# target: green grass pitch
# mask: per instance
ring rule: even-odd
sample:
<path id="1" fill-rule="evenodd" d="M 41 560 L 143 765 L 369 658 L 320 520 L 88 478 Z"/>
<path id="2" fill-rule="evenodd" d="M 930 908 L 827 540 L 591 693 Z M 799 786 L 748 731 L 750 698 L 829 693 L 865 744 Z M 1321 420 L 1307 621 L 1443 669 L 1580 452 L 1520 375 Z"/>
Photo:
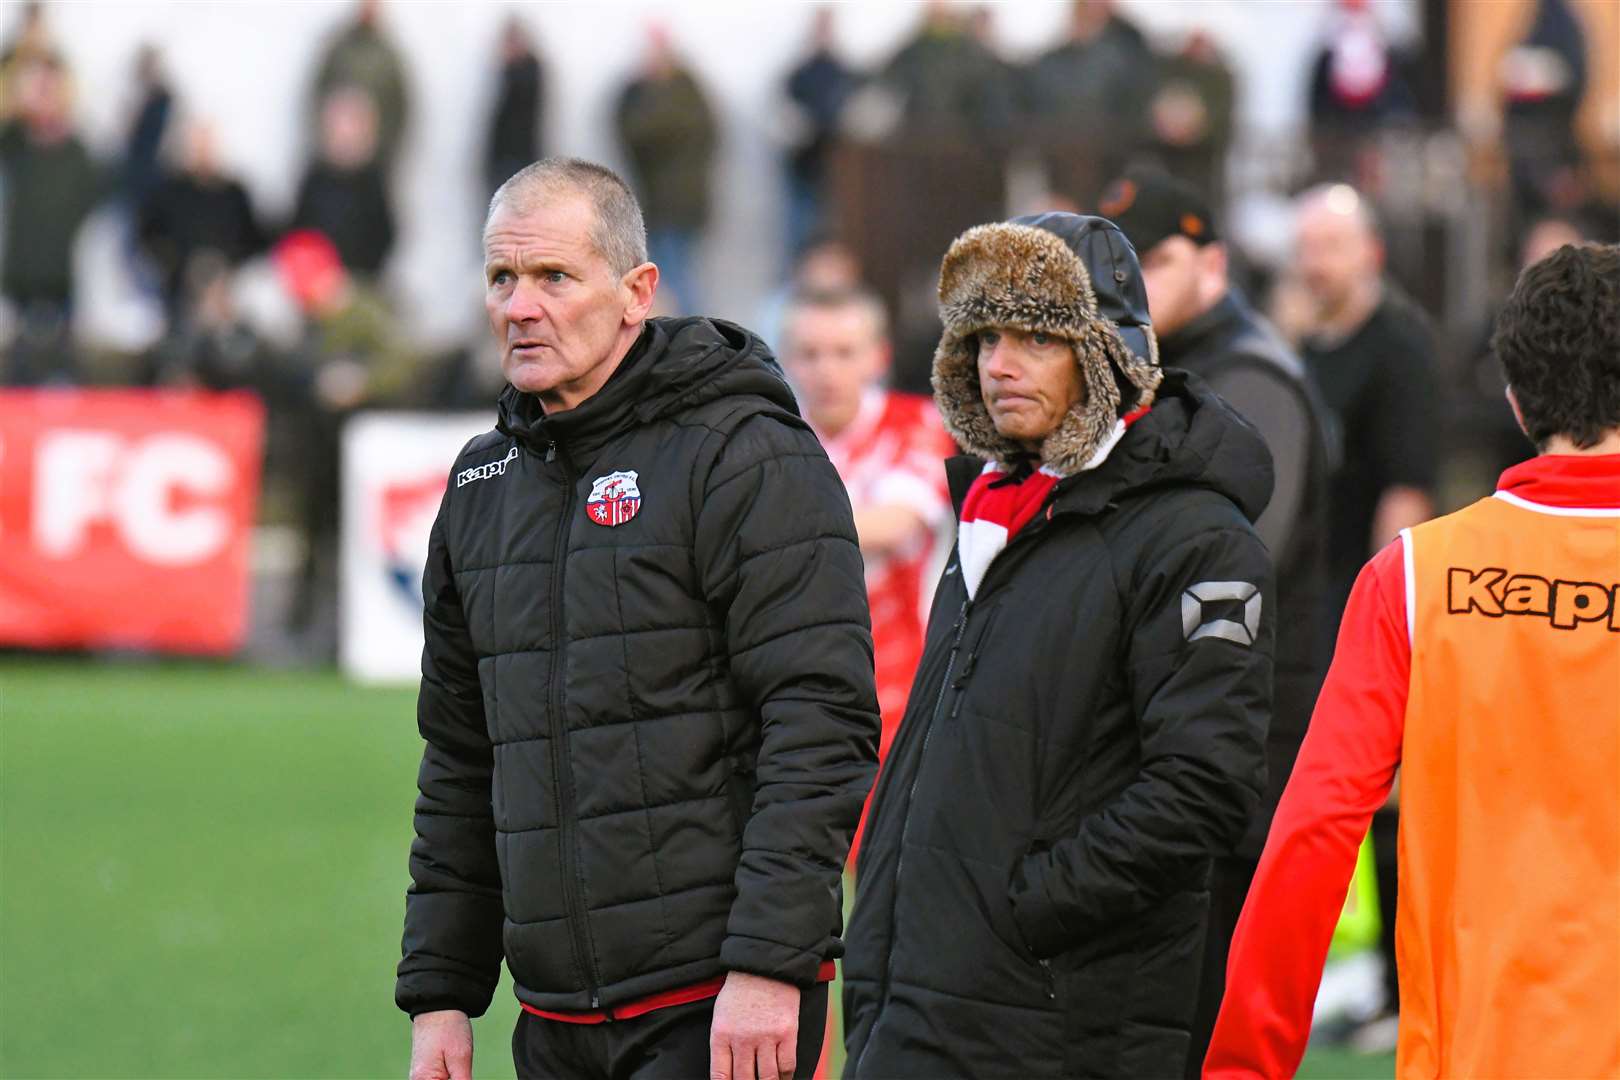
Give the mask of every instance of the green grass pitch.
<path id="1" fill-rule="evenodd" d="M 227 665 L 11 659 L 0 659 L 0 1077 L 404 1077 L 408 1058 L 409 1022 L 392 1005 L 419 739 L 414 728 L 414 691 L 356 689 L 330 674 L 264 672 Z M 476 1023 L 476 1075 L 512 1077 L 509 1038 L 516 1008 L 505 983 L 488 1015 Z M 1390 1077 L 1390 1060 L 1311 1057 L 1301 1076 Z"/>

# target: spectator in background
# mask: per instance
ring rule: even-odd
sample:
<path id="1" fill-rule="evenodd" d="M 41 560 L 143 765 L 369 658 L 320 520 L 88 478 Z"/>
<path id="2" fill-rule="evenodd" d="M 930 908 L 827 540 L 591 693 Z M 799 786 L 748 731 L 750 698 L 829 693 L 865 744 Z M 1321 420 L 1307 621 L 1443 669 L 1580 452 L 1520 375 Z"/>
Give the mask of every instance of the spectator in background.
<path id="1" fill-rule="evenodd" d="M 501 33 L 499 82 L 487 149 L 485 181 L 490 195 L 515 172 L 541 157 L 544 110 L 544 77 L 532 37 L 523 21 L 515 15 L 507 18 Z"/>
<path id="2" fill-rule="evenodd" d="M 1219 1008 L 1225 977 L 1227 950 L 1276 807 L 1307 728 L 1327 660 L 1321 629 L 1326 588 L 1328 446 L 1321 406 L 1301 360 L 1230 281 L 1228 251 L 1206 202 L 1192 186 L 1155 171 L 1133 170 L 1106 189 L 1099 211 L 1122 229 L 1139 255 L 1162 363 L 1200 376 L 1261 433 L 1270 449 L 1276 473 L 1272 499 L 1254 527 L 1272 554 L 1276 573 L 1277 627 L 1273 707 L 1266 745 L 1268 775 L 1265 796 L 1233 853 L 1216 860 L 1210 884 L 1211 918 L 1203 960 L 1199 1006 L 1192 1030 L 1187 1076 L 1196 1079 Z"/>
<path id="3" fill-rule="evenodd" d="M 1435 373 L 1434 342 L 1426 317 L 1383 276 L 1383 247 L 1370 206 L 1354 189 L 1340 183 L 1310 190 L 1298 202 L 1296 269 L 1313 308 L 1302 352 L 1331 414 L 1340 456 L 1329 488 L 1329 599 L 1321 632 L 1330 637 L 1362 564 L 1401 532 L 1431 517 L 1437 468 L 1436 439 L 1443 406 Z M 1380 945 L 1384 963 L 1385 1009 L 1351 1038 L 1359 1050 L 1386 1049 L 1392 1045 L 1399 1005 L 1393 919 L 1385 919 Z M 1399 822 L 1395 803 L 1374 816 L 1372 831 L 1381 912 L 1396 912 L 1395 871 Z"/>
<path id="4" fill-rule="evenodd" d="M 1361 135 L 1373 132 L 1395 119 L 1410 115 L 1414 107 L 1413 97 L 1400 69 L 1399 59 L 1368 0 L 1341 0 L 1332 15 L 1325 39 L 1313 63 L 1310 87 L 1310 112 L 1314 133 L 1335 136 Z"/>
<path id="5" fill-rule="evenodd" d="M 997 135 L 1006 142 L 1019 120 L 1021 69 L 1007 60 L 996 27 L 996 6 L 991 3 L 980 3 L 969 9 L 965 22 L 968 34 L 979 49 L 973 57 L 974 71 L 981 84 L 983 99 L 981 106 L 983 133 Z"/>
<path id="6" fill-rule="evenodd" d="M 629 159 L 646 221 L 650 257 L 659 267 L 664 288 L 674 292 L 679 310 L 692 311 L 703 307 L 696 272 L 696 250 L 709 217 L 717 136 L 715 115 L 695 75 L 677 58 L 666 26 L 652 23 L 648 29 L 645 55 L 640 72 L 622 89 L 616 108 L 617 129 Z"/>
<path id="7" fill-rule="evenodd" d="M 1026 73 L 1026 104 L 1043 144 L 1056 140 L 1076 146 L 1096 172 L 1087 183 L 1070 178 L 1074 165 L 1055 159 L 1048 164 L 1056 189 L 1076 191 L 1088 200 L 1097 191 L 1096 183 L 1115 173 L 1150 128 L 1149 108 L 1157 89 L 1157 61 L 1140 29 L 1116 11 L 1112 0 L 1073 0 L 1065 40 L 1039 57 Z"/>
<path id="8" fill-rule="evenodd" d="M 129 206 L 139 210 L 163 177 L 159 158 L 173 109 L 173 99 L 157 48 L 149 43 L 138 50 L 136 62 L 137 103 L 126 141 L 123 165 L 122 194 Z"/>
<path id="9" fill-rule="evenodd" d="M 403 141 L 410 114 L 410 92 L 404 64 L 398 51 L 380 26 L 380 0 L 361 0 L 357 5 L 357 17 L 331 40 L 318 64 L 312 101 L 315 128 L 322 127 L 327 98 L 343 88 L 360 88 L 367 93 L 376 111 L 377 156 L 384 171 L 391 170 Z"/>
<path id="10" fill-rule="evenodd" d="M 892 353 L 882 301 L 874 294 L 859 287 L 801 293 L 790 303 L 781 360 L 804 413 L 842 479 L 853 506 L 872 614 L 878 699 L 882 721 L 879 767 L 897 730 L 921 653 L 938 540 L 952 517 L 943 463 L 955 451 L 931 398 L 893 392 L 883 388 Z"/>
<path id="11" fill-rule="evenodd" d="M 854 290 L 862 287 L 863 277 L 860 259 L 847 243 L 832 234 L 822 234 L 811 238 L 797 257 L 787 280 L 769 295 L 764 302 L 757 320 L 757 332 L 770 348 L 779 355 L 784 343 L 787 312 L 795 297 L 805 293 L 836 293 Z"/>
<path id="12" fill-rule="evenodd" d="M 146 384 L 215 390 L 253 389 L 277 406 L 277 399 L 267 384 L 277 369 L 268 346 L 239 312 L 234 298 L 232 266 L 218 251 L 203 250 L 185 263 L 185 280 L 178 303 L 179 312 L 171 324 L 170 331 L 147 356 Z"/>
<path id="13" fill-rule="evenodd" d="M 1394 122 L 1414 116 L 1416 100 L 1401 69 L 1401 62 L 1368 0 L 1339 0 L 1311 70 L 1309 95 L 1312 143 L 1318 175 L 1369 185 L 1378 177 L 1377 151 L 1369 138 Z"/>
<path id="14" fill-rule="evenodd" d="M 18 112 L 18 82 L 23 72 L 35 61 L 53 60 L 60 63 L 61 55 L 52 39 L 45 18 L 44 3 L 30 2 L 23 5 L 17 29 L 0 50 L 0 121 L 10 121 Z"/>
<path id="15" fill-rule="evenodd" d="M 315 230 L 332 240 L 347 271 L 373 280 L 379 275 L 395 240 L 395 227 L 386 169 L 379 155 L 378 112 L 369 92 L 357 87 L 340 87 L 327 96 L 320 113 L 318 156 L 303 178 L 289 230 Z"/>
<path id="16" fill-rule="evenodd" d="M 1571 211 L 1584 199 L 1584 189 L 1577 175 L 1582 157 L 1574 123 L 1588 85 L 1587 50 L 1583 28 L 1566 0 L 1538 0 L 1534 19 L 1524 37 L 1502 59 L 1499 71 L 1504 117 L 1504 139 L 1508 153 L 1515 205 L 1521 223 L 1544 211 Z"/>
<path id="17" fill-rule="evenodd" d="M 1436 414 L 1440 404 L 1434 365 L 1435 348 L 1427 318 L 1383 274 L 1383 248 L 1371 207 L 1352 187 L 1336 184 L 1315 188 L 1302 195 L 1297 204 L 1296 270 L 1313 308 L 1301 350 L 1331 415 L 1341 454 L 1330 487 L 1330 608 L 1335 622 L 1362 563 L 1401 531 L 1432 516 L 1436 463 Z"/>
<path id="18" fill-rule="evenodd" d="M 125 143 L 117 196 L 127 264 L 131 282 L 139 294 L 148 299 L 163 299 L 172 320 L 175 305 L 169 303 L 159 278 L 143 253 L 140 234 L 142 213 L 163 175 L 161 155 L 173 110 L 173 97 L 156 47 L 148 43 L 141 46 L 137 52 L 135 66 L 135 98 Z"/>
<path id="19" fill-rule="evenodd" d="M 192 263 L 202 257 L 220 261 L 228 272 L 264 250 L 267 242 L 244 186 L 221 168 L 214 125 L 198 120 L 187 125 L 179 169 L 164 175 L 141 208 L 137 234 L 162 277 L 164 301 L 172 329 L 178 329 L 186 310 L 185 295 L 193 287 Z"/>
<path id="20" fill-rule="evenodd" d="M 1159 82 L 1150 105 L 1150 119 L 1156 149 L 1170 172 L 1192 183 L 1218 206 L 1224 189 L 1224 168 L 1233 133 L 1236 83 L 1212 36 L 1202 29 L 1191 32 L 1178 52 L 1159 60 Z"/>
<path id="21" fill-rule="evenodd" d="M 301 512 L 307 540 L 305 560 L 288 617 L 292 630 L 316 628 L 322 604 L 331 606 L 335 593 L 340 498 L 338 462 L 342 427 L 352 411 L 365 406 L 409 403 L 421 371 L 420 356 L 373 285 L 346 270 L 338 247 L 323 233 L 309 228 L 287 234 L 271 252 L 283 285 L 305 315 L 305 333 L 295 358 L 299 376 L 294 406 L 302 412 L 306 430 L 294 468 L 300 479 Z M 318 649 L 333 644 L 317 642 Z"/>
<path id="22" fill-rule="evenodd" d="M 788 251 L 796 256 L 811 237 L 824 224 L 828 173 L 844 110 L 859 81 L 855 73 L 835 54 L 833 8 L 827 5 L 814 10 L 809 53 L 791 70 L 785 83 L 785 96 L 790 112 L 784 125 L 792 134 L 786 165 L 788 184 Z"/>
<path id="23" fill-rule="evenodd" d="M 301 230 L 283 236 L 271 253 L 284 286 L 306 317 L 305 366 L 319 403 L 333 411 L 344 411 L 368 404 L 402 404 L 410 401 L 419 357 L 378 291 L 364 279 L 349 274 L 333 241 L 315 230 Z"/>
<path id="24" fill-rule="evenodd" d="M 67 73 L 59 58 L 51 55 L 27 61 L 14 77 L 16 115 L 0 124 L 0 194 L 4 208 L 4 244 L 0 270 L 0 293 L 14 306 L 19 327 L 4 382 L 19 383 L 74 378 L 76 362 L 68 343 L 74 298 L 73 253 L 80 228 L 107 190 L 106 177 L 75 132 Z"/>
<path id="25" fill-rule="evenodd" d="M 985 136 L 1006 139 L 1015 114 L 1015 90 L 1007 81 L 1005 66 L 974 32 L 968 23 L 943 0 L 929 0 L 918 33 L 894 55 L 878 76 L 878 84 L 898 99 L 901 119 L 899 133 L 908 136 Z"/>

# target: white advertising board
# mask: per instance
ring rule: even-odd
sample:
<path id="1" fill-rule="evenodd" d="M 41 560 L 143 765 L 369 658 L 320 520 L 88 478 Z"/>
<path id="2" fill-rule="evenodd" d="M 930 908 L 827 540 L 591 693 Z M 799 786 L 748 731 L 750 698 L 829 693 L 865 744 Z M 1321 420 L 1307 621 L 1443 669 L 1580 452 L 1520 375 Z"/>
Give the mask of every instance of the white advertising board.
<path id="1" fill-rule="evenodd" d="M 410 682 L 418 679 L 423 642 L 421 580 L 430 531 L 457 451 L 471 438 L 494 427 L 492 413 L 439 414 L 371 411 L 353 417 L 343 432 L 339 650 L 341 668 L 348 678 L 367 683 Z"/>

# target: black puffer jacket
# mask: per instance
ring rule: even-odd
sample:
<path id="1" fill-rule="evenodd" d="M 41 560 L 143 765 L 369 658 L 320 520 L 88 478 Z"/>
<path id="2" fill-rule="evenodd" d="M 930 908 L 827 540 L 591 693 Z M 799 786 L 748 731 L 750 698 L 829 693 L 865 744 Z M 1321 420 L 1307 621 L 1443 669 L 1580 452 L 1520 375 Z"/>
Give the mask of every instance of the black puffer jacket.
<path id="1" fill-rule="evenodd" d="M 841 954 L 840 871 L 874 771 L 878 721 L 862 566 L 845 491 L 760 341 L 729 323 L 654 319 L 609 384 L 577 408 L 547 419 L 531 396 L 506 389 L 497 430 L 472 440 L 457 460 L 433 533 L 424 581 L 426 639 L 418 721 L 425 740 L 397 1003 L 410 1013 L 453 1007 L 477 1016 L 489 1005 L 503 951 L 521 1000 L 553 1011 L 606 1007 L 739 969 L 809 986 L 823 961 Z"/>
<path id="2" fill-rule="evenodd" d="M 1182 1075 L 1207 920 L 1209 863 L 1240 837 L 1264 787 L 1264 742 L 1272 679 L 1273 589 L 1269 559 L 1250 526 L 1271 493 L 1271 460 L 1259 436 L 1194 377 L 1167 369 L 1151 412 L 1134 424 L 1100 467 L 1060 480 L 1047 506 L 994 561 L 970 603 L 953 555 L 936 594 L 926 650 L 898 738 L 885 764 L 863 843 L 845 970 L 845 1017 L 851 1077 L 1166 1077 Z M 967 460 L 969 481 L 983 462 Z"/>

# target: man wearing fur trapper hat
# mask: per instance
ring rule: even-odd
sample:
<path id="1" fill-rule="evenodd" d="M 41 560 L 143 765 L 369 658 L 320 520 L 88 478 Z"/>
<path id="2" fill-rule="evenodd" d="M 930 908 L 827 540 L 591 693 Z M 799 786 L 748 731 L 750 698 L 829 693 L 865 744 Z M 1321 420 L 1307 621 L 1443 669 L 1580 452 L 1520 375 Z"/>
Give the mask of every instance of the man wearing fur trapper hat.
<path id="1" fill-rule="evenodd" d="M 1192 375 L 1159 367 L 1138 261 L 1122 233 L 1103 218 L 1052 213 L 968 230 L 944 256 L 939 291 L 944 332 L 934 360 L 933 388 L 948 429 L 971 455 L 947 464 L 960 521 L 956 546 L 936 594 L 925 654 L 867 822 L 843 977 L 849 1077 L 1181 1076 L 1198 988 L 1212 858 L 1226 854 L 1243 834 L 1265 785 L 1264 745 L 1272 685 L 1272 576 L 1269 558 L 1252 527 L 1272 493 L 1272 462 L 1261 437 Z"/>

